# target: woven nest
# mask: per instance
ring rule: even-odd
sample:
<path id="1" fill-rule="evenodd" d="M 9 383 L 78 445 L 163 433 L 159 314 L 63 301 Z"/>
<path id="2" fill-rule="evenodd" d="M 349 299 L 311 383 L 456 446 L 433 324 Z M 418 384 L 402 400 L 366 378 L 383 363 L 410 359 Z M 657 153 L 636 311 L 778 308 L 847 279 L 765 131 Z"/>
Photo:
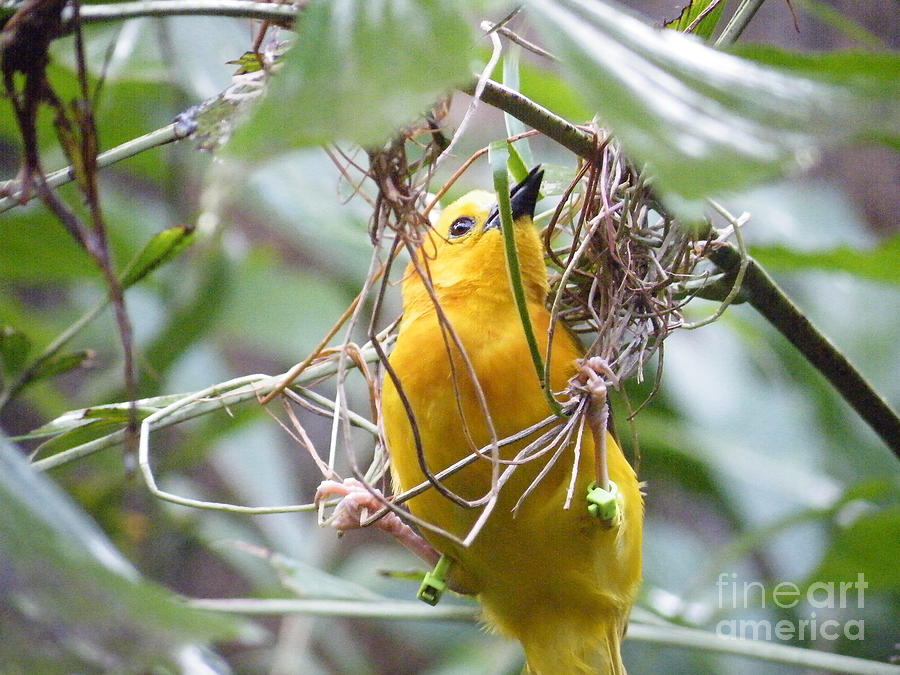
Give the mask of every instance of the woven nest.
<path id="1" fill-rule="evenodd" d="M 694 230 L 675 221 L 655 197 L 649 180 L 623 154 L 618 144 L 599 129 L 590 129 L 598 138 L 597 160 L 590 162 L 580 160 L 573 179 L 563 191 L 552 215 L 540 219 L 551 288 L 547 307 L 587 344 L 586 357 L 601 357 L 608 367 L 609 383 L 616 387 L 629 378 L 642 379 L 644 367 L 674 328 L 682 324 L 681 308 L 684 303 L 684 287 L 704 252 L 696 246 Z M 430 223 L 425 216 L 437 200 L 424 192 L 434 171 L 434 161 L 446 145 L 438 130 L 437 117 L 431 117 L 428 124 L 409 129 L 387 146 L 369 153 L 369 176 L 378 189 L 370 230 L 374 244 L 392 252 L 403 247 L 412 253 Z M 419 158 L 411 162 L 406 155 L 414 147 Z"/>
<path id="2" fill-rule="evenodd" d="M 542 237 L 551 271 L 550 310 L 575 332 L 590 340 L 586 356 L 599 356 L 606 364 L 611 385 L 616 386 L 633 376 L 641 381 L 645 364 L 656 351 L 662 349 L 665 338 L 682 323 L 683 283 L 689 279 L 699 259 L 692 230 L 679 223 L 667 213 L 655 197 L 648 179 L 624 157 L 619 146 L 599 130 L 594 131 L 601 139 L 601 149 L 596 162 L 582 162 L 576 177 L 568 187 Z M 564 244 L 554 247 L 562 231 Z"/>

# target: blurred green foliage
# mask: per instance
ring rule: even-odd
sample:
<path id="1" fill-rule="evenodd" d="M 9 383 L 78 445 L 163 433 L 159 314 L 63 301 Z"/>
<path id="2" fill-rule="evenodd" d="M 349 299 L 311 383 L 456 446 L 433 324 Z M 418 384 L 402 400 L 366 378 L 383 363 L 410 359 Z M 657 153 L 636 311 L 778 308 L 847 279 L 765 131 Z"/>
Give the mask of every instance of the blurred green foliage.
<path id="1" fill-rule="evenodd" d="M 195 151 L 189 141 L 148 151 L 102 172 L 101 193 L 118 271 L 160 233 L 190 224 L 194 243 L 130 289 L 126 299 L 135 330 L 142 397 L 192 391 L 250 372 L 280 372 L 306 355 L 356 295 L 369 267 L 368 205 L 352 194 L 331 160 L 320 149 L 296 146 L 330 137 L 370 139 L 411 118 L 466 73 L 475 41 L 469 3 L 370 3 L 370 14 L 351 14 L 360 3 L 332 3 L 352 15 L 356 32 L 341 32 L 326 2 L 317 2 L 307 20 L 318 29 L 286 59 L 283 78 L 225 158 Z M 865 620 L 865 640 L 793 640 L 800 646 L 887 661 L 899 621 L 897 461 L 787 342 L 746 307 L 737 306 L 711 327 L 675 334 L 666 344 L 662 389 L 637 418 L 642 477 L 648 484 L 643 609 L 676 623 L 712 630 L 725 619 L 801 620 L 814 611 L 841 622 Z M 691 197 L 726 188 L 729 209 L 755 215 L 745 230 L 753 253 L 892 404 L 900 402 L 897 237 L 878 242 L 836 186 L 798 175 L 737 192 L 761 177 L 797 173 L 796 156 L 779 151 L 765 157 L 733 137 L 725 154 L 707 145 L 698 164 L 686 165 L 671 101 L 633 71 L 610 72 L 612 55 L 587 48 L 599 30 L 628 29 L 619 44 L 632 64 L 661 47 L 630 18 L 614 13 L 567 40 L 549 15 L 566 18 L 577 3 L 533 3 L 560 56 L 574 56 L 586 66 L 569 79 L 545 63 L 522 63 L 521 91 L 574 121 L 598 110 L 641 158 L 659 168 L 667 188 Z M 30 583 L 17 573 L 42 555 L 46 574 L 63 580 L 78 566 L 65 556 L 91 542 L 44 548 L 38 526 L 60 528 L 86 511 L 140 573 L 178 593 L 194 597 L 360 597 L 364 589 L 385 598 L 412 599 L 416 584 L 380 576 L 377 570 L 417 568 L 414 558 L 369 532 L 338 539 L 306 513 L 256 517 L 197 511 L 153 501 L 140 482 L 124 475 L 121 452 L 113 448 L 52 471 L 49 477 L 79 502 L 11 496 L 18 476 L 36 491 L 53 490 L 17 463 L 3 443 L 4 538 L 0 540 L 0 594 L 19 603 L 0 616 L 0 662 L 29 666 L 15 644 L 52 649 L 59 660 L 37 664 L 46 671 L 105 666 L 81 658 L 80 646 L 21 618 Z M 79 622 L 88 647 L 118 617 L 124 634 L 158 635 L 165 646 L 216 639 L 227 662 L 209 667 L 245 672 L 352 673 L 515 673 L 521 666 L 517 648 L 468 624 L 293 616 L 259 621 L 266 635 L 224 643 L 225 623 L 188 623 L 160 589 L 143 587 L 132 570 L 114 582 L 95 560 L 71 589 L 64 602 L 42 594 L 62 628 Z M 93 80 L 106 73 L 96 105 L 103 149 L 166 124 L 183 109 L 226 88 L 232 71 L 224 64 L 246 52 L 249 32 L 241 20 L 183 17 L 133 20 L 85 30 Z M 266 413 L 246 405 L 156 433 L 153 457 L 161 485 L 180 493 L 257 505 L 308 502 L 321 476 L 304 452 Z M 58 335 L 106 299 L 100 273 L 42 206 L 34 203 L 0 214 L 0 318 L 4 384 Z M 695 113 L 713 100 L 731 119 L 748 123 L 769 141 L 816 147 L 840 125 L 842 138 L 888 135 L 897 118 L 879 113 L 885 97 L 895 99 L 897 58 L 892 55 L 804 57 L 756 48 L 748 56 L 809 79 L 814 93 L 840 85 L 840 98 L 822 97 L 824 115 L 798 129 L 806 115 L 768 118 L 768 113 L 799 102 L 797 90 L 760 112 L 752 79 L 731 73 L 727 90 L 704 91 L 671 40 L 661 72 L 700 91 Z M 35 383 L 10 402 L 0 419 L 7 435 L 22 435 L 69 410 L 123 400 L 120 349 L 108 308 L 69 343 L 66 353 L 95 352 L 93 362 Z M 722 573 L 767 587 L 868 579 L 865 605 L 824 610 L 722 603 L 716 584 Z M 632 672 L 797 672 L 790 668 L 699 651 L 626 641 L 625 658 Z M 54 43 L 51 78 L 64 101 L 76 95 L 71 37 Z M 502 121 L 483 107 L 458 155 L 506 135 Z M 155 666 L 135 640 L 104 640 L 100 646 L 133 670 Z M 8 106 L 0 115 L 3 176 L 15 175 L 19 140 Z M 48 169 L 62 165 L 45 114 L 39 135 Z M 330 422 L 301 417 L 318 449 L 328 448 Z M 574 165 L 572 157 L 534 141 L 535 158 Z M 649 395 L 654 373 L 627 386 L 632 403 Z M 95 621 L 91 606 L 106 603 L 112 589 L 121 605 Z M 81 427 L 55 449 L 78 444 L 99 430 Z M 463 177 L 470 187 L 490 185 L 484 166 Z M 696 300 L 689 307 L 690 319 L 714 312 L 714 304 Z M 624 401 L 616 405 L 619 432 L 630 446 Z M 352 441 L 361 458 L 371 452 L 371 439 L 361 434 Z M 350 390 L 355 410 L 368 414 L 363 390 Z M 687 130 L 702 137 L 709 129 L 688 115 Z M 34 533 L 14 547 L 6 537 L 24 528 Z M 74 204 L 80 199 L 70 185 L 60 192 Z M 419 11 L 390 15 L 395 4 Z"/>

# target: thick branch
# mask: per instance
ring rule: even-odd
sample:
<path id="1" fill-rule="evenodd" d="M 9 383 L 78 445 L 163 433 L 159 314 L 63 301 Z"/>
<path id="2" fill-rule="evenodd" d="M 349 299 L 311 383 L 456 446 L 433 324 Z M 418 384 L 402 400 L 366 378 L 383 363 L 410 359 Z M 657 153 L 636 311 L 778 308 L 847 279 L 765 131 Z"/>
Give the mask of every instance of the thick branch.
<path id="1" fill-rule="evenodd" d="M 900 419 L 887 403 L 871 386 L 840 351 L 829 341 L 789 299 L 760 265 L 750 257 L 742 287 L 742 291 L 748 302 L 790 341 L 818 371 L 822 373 L 840 394 L 900 458 Z M 723 270 L 735 272 L 742 261 L 738 249 L 728 243 L 715 248 L 708 257 Z"/>
<path id="2" fill-rule="evenodd" d="M 506 112 L 585 159 L 591 160 L 596 152 L 596 143 L 594 135 L 585 131 L 519 93 L 491 80 L 487 80 L 481 96 L 482 100 L 491 105 Z M 475 83 L 465 90 L 470 95 L 474 94 Z"/>

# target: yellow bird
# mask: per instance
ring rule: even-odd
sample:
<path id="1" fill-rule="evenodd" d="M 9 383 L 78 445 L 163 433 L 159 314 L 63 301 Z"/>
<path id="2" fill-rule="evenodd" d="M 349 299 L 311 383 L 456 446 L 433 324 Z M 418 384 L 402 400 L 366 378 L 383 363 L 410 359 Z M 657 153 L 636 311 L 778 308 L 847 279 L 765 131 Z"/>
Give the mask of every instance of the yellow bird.
<path id="1" fill-rule="evenodd" d="M 498 501 L 478 536 L 467 546 L 423 528 L 424 541 L 409 546 L 425 559 L 436 560 L 427 545 L 451 559 L 450 586 L 478 596 L 487 625 L 523 644 L 529 671 L 543 675 L 578 673 L 625 673 L 619 647 L 640 580 L 643 504 L 636 476 L 612 436 L 606 437 L 609 477 L 617 485 L 620 515 L 612 527 L 588 513 L 586 495 L 595 474 L 594 441 L 585 428 L 578 456 L 575 496 L 565 508 L 576 457 L 574 439 L 554 463 L 552 451 L 517 467 L 500 491 Z M 417 266 L 428 271 L 434 299 L 411 262 L 403 283 L 403 317 L 389 363 L 397 381 L 385 376 L 382 401 L 384 431 L 390 453 L 395 493 L 425 482 L 421 459 L 434 474 L 477 450 L 530 427 L 552 413 L 536 375 L 508 277 L 496 197 L 485 191 L 472 191 L 447 207 L 417 253 Z M 546 350 L 550 314 L 546 308 L 548 282 L 541 244 L 532 221 L 542 175 L 538 167 L 510 193 L 517 251 L 531 321 L 543 354 Z M 432 487 L 407 502 L 411 514 L 463 539 L 475 523 L 482 509 L 463 507 Z M 555 329 L 549 378 L 554 391 L 561 392 L 579 369 L 583 351 L 561 323 Z M 493 468 L 487 449 L 485 455 L 441 482 L 464 500 L 479 500 L 491 489 Z M 510 460 L 541 432 L 500 448 L 500 458 Z M 416 536 L 392 514 L 382 526 L 399 536 Z M 442 327 L 434 297 L 455 335 Z M 536 482 L 531 492 L 516 506 L 525 491 Z"/>

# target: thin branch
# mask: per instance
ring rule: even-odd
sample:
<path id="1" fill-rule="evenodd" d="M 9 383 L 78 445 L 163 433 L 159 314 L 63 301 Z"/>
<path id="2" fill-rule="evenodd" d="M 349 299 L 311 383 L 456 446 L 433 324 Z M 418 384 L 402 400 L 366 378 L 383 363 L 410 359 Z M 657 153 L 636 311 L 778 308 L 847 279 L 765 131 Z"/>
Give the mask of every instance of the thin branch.
<path id="1" fill-rule="evenodd" d="M 180 15 L 208 15 L 268 20 L 289 24 L 293 23 L 297 13 L 297 5 L 285 5 L 261 2 L 247 2 L 243 0 L 180 0 L 176 2 L 169 0 L 143 0 L 143 1 L 108 4 L 86 5 L 81 9 L 81 20 L 83 24 L 122 20 L 140 17 L 164 17 Z M 68 24 L 72 16 L 69 11 L 63 14 L 64 22 Z"/>
<path id="2" fill-rule="evenodd" d="M 149 149 L 182 139 L 190 135 L 190 130 L 173 123 L 144 135 L 121 144 L 102 153 L 97 156 L 97 169 L 104 168 Z M 46 185 L 53 188 L 60 186 L 75 180 L 74 168 L 69 166 L 46 175 Z M 0 213 L 4 212 L 23 203 L 17 195 L 0 198 Z M 29 200 L 37 195 L 28 195 Z"/>
<path id="3" fill-rule="evenodd" d="M 190 608 L 227 613 L 258 616 L 299 614 L 308 615 L 407 620 L 443 620 L 471 622 L 477 620 L 481 610 L 472 605 L 450 605 L 430 606 L 418 601 L 381 600 L 375 601 L 345 600 L 228 598 L 229 599 L 190 599 L 186 601 Z"/>
<path id="4" fill-rule="evenodd" d="M 740 656 L 812 669 L 820 669 L 855 675 L 892 675 L 898 671 L 895 665 L 809 649 L 749 639 L 726 637 L 704 630 L 667 625 L 656 625 L 631 621 L 628 626 L 626 640 L 660 644 Z M 229 598 L 225 599 L 187 599 L 190 608 L 233 614 L 260 616 L 293 614 L 403 620 L 460 621 L 477 621 L 480 611 L 471 605 L 452 605 L 429 607 L 417 602 L 388 600 L 367 601 L 357 600 Z"/>
<path id="5" fill-rule="evenodd" d="M 754 16 L 765 0 L 743 0 L 742 4 L 739 6 L 718 38 L 715 42 L 715 46 L 720 47 L 727 47 L 733 44 L 742 33 Z"/>
<path id="6" fill-rule="evenodd" d="M 559 61 L 558 57 L 534 43 L 526 39 L 513 31 L 504 25 L 495 24 L 485 21 L 482 25 L 487 27 L 488 31 L 495 31 L 500 34 L 529 51 L 540 56 L 553 61 Z"/>
<path id="7" fill-rule="evenodd" d="M 860 675 L 894 675 L 898 668 L 891 664 L 877 662 L 820 651 L 757 640 L 723 636 L 703 630 L 671 626 L 660 626 L 633 622 L 628 625 L 627 639 L 644 642 L 700 649 L 704 651 L 736 655 L 773 662 L 788 664 L 811 669 L 822 669 L 840 673 Z"/>
<path id="8" fill-rule="evenodd" d="M 273 376 L 258 374 L 246 376 L 216 385 L 209 389 L 214 392 L 210 397 L 183 406 L 153 424 L 152 429 L 156 430 L 207 414 L 222 410 L 225 406 L 254 400 L 283 383 L 286 374 Z M 33 463 L 35 469 L 44 471 L 67 463 L 121 443 L 124 438 L 124 430 L 119 430 L 103 437 L 61 452 Z M 333 359 L 324 362 L 311 364 L 295 381 L 295 385 L 310 383 L 335 374 L 338 365 Z M 168 406 L 174 402 L 183 402 L 193 394 L 185 394 L 137 401 L 138 405 L 156 403 L 153 407 L 161 406 Z M 361 351 L 366 361 L 373 362 L 379 359 L 372 345 L 365 345 Z M 105 406 L 98 406 L 92 410 L 102 410 Z M 215 398 L 215 393 L 219 391 L 219 396 Z M 156 411 L 164 409 L 160 407 Z"/>

